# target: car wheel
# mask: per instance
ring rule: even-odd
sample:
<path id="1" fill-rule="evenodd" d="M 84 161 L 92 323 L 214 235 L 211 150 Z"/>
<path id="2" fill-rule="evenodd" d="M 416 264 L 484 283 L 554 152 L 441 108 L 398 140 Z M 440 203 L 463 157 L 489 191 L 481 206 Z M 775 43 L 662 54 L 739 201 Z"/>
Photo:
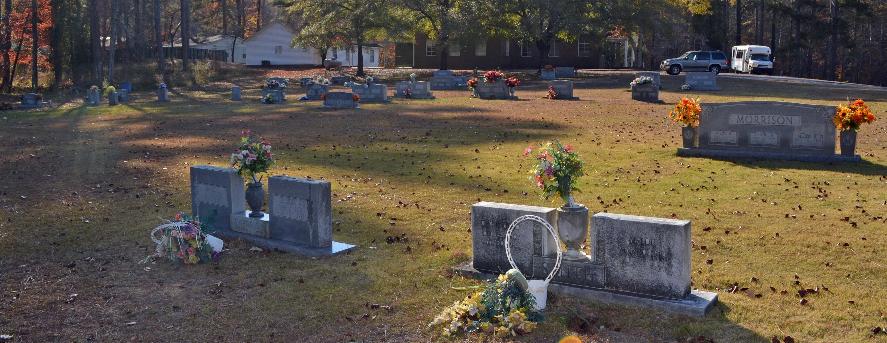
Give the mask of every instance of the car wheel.
<path id="1" fill-rule="evenodd" d="M 669 67 L 668 72 L 669 75 L 676 75 L 680 74 L 681 70 L 681 67 L 678 65 L 673 65 Z"/>
<path id="2" fill-rule="evenodd" d="M 713 65 L 709 67 L 709 72 L 716 73 L 714 74 L 719 74 L 721 69 L 719 65 Z"/>

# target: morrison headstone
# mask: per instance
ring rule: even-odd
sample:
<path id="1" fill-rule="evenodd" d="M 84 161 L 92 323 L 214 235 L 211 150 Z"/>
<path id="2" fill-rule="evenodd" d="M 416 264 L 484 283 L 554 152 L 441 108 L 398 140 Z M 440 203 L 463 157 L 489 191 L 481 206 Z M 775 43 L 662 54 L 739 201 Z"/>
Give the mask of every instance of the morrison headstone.
<path id="1" fill-rule="evenodd" d="M 835 111 L 833 107 L 779 102 L 735 102 L 737 103 L 703 104 L 699 131 L 699 148 L 680 148 L 678 154 L 682 156 L 697 156 L 721 158 L 754 158 L 792 160 L 815 162 L 860 161 L 860 156 L 843 156 L 835 153 L 835 143 L 836 131 L 832 119 Z"/>

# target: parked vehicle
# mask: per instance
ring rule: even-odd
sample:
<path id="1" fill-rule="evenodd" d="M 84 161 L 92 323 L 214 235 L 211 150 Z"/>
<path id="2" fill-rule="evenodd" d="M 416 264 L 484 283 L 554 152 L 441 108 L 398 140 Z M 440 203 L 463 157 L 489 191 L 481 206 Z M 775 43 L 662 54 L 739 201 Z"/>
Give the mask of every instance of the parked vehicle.
<path id="1" fill-rule="evenodd" d="M 731 53 L 732 59 L 731 66 L 734 71 L 738 73 L 762 73 L 773 74 L 773 64 L 771 56 L 771 50 L 768 46 L 748 45 L 734 46 Z"/>
<path id="2" fill-rule="evenodd" d="M 670 75 L 677 75 L 684 71 L 707 71 L 717 73 L 729 69 L 729 63 L 725 54 L 720 51 L 690 51 L 677 58 L 667 59 L 662 62 L 660 66 L 661 70 L 665 71 Z"/>

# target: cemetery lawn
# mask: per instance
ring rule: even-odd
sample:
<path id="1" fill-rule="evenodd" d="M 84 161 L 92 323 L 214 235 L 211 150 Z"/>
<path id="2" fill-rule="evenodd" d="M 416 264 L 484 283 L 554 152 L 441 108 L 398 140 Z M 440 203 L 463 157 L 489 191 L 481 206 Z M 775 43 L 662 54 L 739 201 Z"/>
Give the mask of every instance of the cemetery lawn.
<path id="1" fill-rule="evenodd" d="M 872 337 L 874 328 L 887 325 L 887 92 L 721 78 L 722 92 L 689 94 L 706 102 L 769 100 L 834 105 L 862 96 L 880 119 L 859 132 L 858 151 L 866 161 L 855 165 L 768 161 L 730 161 L 676 157 L 680 129 L 666 124 L 665 115 L 679 98 L 680 78 L 664 76 L 663 105 L 630 101 L 628 74 L 590 76 L 576 82 L 578 101 L 546 101 L 544 84 L 530 81 L 518 89 L 519 101 L 486 101 L 468 98 L 467 91 L 436 91 L 437 100 L 395 100 L 390 104 L 364 104 L 360 110 L 322 110 L 317 102 L 258 105 L 258 78 L 244 88 L 245 102 L 227 102 L 229 84 L 215 84 L 201 90 L 173 91 L 171 104 L 155 104 L 152 92 L 138 93 L 130 105 L 88 108 L 74 102 L 48 111 L 0 112 L 0 320 L 0 332 L 22 341 L 403 341 L 435 341 L 439 332 L 425 327 L 440 310 L 473 291 L 481 283 L 454 274 L 452 268 L 471 259 L 470 206 L 479 200 L 556 207 L 539 197 L 528 179 L 529 161 L 521 155 L 527 145 L 557 138 L 576 147 L 588 166 L 578 199 L 594 211 L 692 220 L 692 279 L 694 287 L 719 292 L 719 305 L 701 320 L 630 308 L 610 307 L 566 298 L 550 297 L 546 322 L 534 333 L 517 340 L 548 343 L 575 332 L 588 341 L 683 341 L 700 336 L 720 342 L 768 341 L 789 336 L 800 342 L 884 341 L 886 334 Z M 220 263 L 185 267 L 164 261 L 140 264 L 155 249 L 147 234 L 177 211 L 190 211 L 189 166 L 205 164 L 224 166 L 243 128 L 251 129 L 272 141 L 278 161 L 271 174 L 328 179 L 333 184 L 334 240 L 360 245 L 350 254 L 317 260 L 276 252 L 255 252 L 247 242 L 229 241 Z"/>

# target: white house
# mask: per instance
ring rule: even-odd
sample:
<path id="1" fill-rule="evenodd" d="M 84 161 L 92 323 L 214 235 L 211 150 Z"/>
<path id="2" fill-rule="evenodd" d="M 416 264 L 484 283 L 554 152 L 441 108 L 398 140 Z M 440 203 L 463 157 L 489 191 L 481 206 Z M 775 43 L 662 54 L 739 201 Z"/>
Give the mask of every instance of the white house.
<path id="1" fill-rule="evenodd" d="M 240 48 L 235 48 L 235 62 L 253 66 L 270 65 L 303 65 L 318 66 L 323 64 L 319 53 L 315 48 L 292 47 L 292 41 L 294 37 L 294 33 L 284 25 L 278 22 L 274 22 L 265 26 L 251 37 L 238 44 Z M 326 58 L 341 60 L 344 66 L 357 66 L 357 49 L 356 45 L 350 48 L 330 49 Z M 369 44 L 363 47 L 364 67 L 378 67 L 381 48 L 378 44 Z M 232 44 L 231 39 L 226 39 L 227 44 Z M 230 51 L 230 46 L 226 49 Z"/>

